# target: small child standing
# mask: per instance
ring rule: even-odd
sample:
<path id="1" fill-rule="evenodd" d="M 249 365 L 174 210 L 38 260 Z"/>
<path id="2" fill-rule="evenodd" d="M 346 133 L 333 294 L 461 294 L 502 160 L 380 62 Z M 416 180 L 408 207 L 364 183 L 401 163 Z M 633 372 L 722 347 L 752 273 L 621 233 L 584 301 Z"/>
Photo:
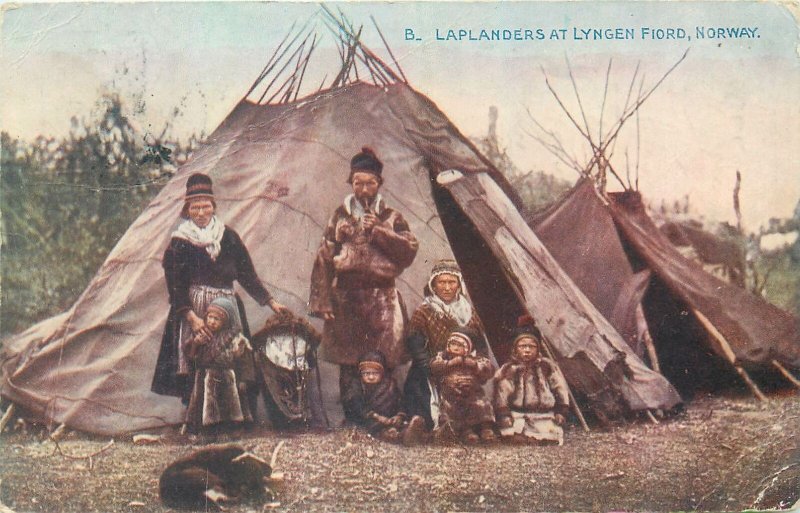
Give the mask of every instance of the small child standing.
<path id="1" fill-rule="evenodd" d="M 249 420 L 243 410 L 242 401 L 237 384 L 237 378 L 234 370 L 243 356 L 252 350 L 248 341 L 242 334 L 238 322 L 233 321 L 238 318 L 236 307 L 232 301 L 224 297 L 218 297 L 210 303 L 205 313 L 205 325 L 210 334 L 198 333 L 185 342 L 184 350 L 189 360 L 193 362 L 195 367 L 195 377 L 186 417 L 189 428 L 195 432 L 214 426 L 237 424 Z"/>
<path id="2" fill-rule="evenodd" d="M 445 350 L 437 353 L 430 365 L 431 374 L 436 381 L 441 397 L 438 434 L 438 438 L 445 442 L 454 435 L 466 443 L 491 442 L 497 440 L 493 429 L 494 416 L 491 404 L 485 396 L 482 386 L 492 376 L 493 366 L 487 358 L 477 355 L 473 350 L 474 340 L 480 335 L 470 328 L 458 328 L 452 331 L 447 341 Z"/>
<path id="3" fill-rule="evenodd" d="M 352 418 L 357 424 L 365 428 L 375 437 L 384 441 L 411 445 L 421 442 L 425 437 L 425 423 L 423 417 L 415 416 L 408 421 L 402 407 L 403 399 L 395 380 L 390 376 L 385 375 L 386 358 L 380 351 L 370 351 L 360 358 L 358 364 L 360 380 L 351 383 L 342 400 L 344 409 L 351 412 Z"/>
<path id="4" fill-rule="evenodd" d="M 513 352 L 510 361 L 502 366 L 495 375 L 494 406 L 501 435 L 506 439 L 563 445 L 563 425 L 569 406 L 569 393 L 565 379 L 552 360 L 542 357 L 540 353 L 540 334 L 537 328 L 518 329 L 512 340 Z"/>

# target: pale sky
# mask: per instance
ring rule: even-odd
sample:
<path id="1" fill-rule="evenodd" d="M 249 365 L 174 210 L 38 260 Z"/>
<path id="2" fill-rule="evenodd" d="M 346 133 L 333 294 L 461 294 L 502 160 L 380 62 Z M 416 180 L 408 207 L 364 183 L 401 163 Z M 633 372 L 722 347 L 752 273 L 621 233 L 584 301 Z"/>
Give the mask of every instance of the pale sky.
<path id="1" fill-rule="evenodd" d="M 778 4 L 735 2 L 693 3 L 589 3 L 465 3 L 327 4 L 334 8 L 341 7 L 356 25 L 364 24 L 363 40 L 382 55 L 386 53 L 368 15 L 374 15 L 413 87 L 436 102 L 465 135 L 483 135 L 487 129 L 489 106 L 499 107 L 499 138 L 522 169 L 543 170 L 571 180 L 577 175 L 524 133 L 536 130 L 525 109 L 556 133 L 581 162 L 588 158 L 588 146 L 560 110 L 545 87 L 541 66 L 575 115 L 580 116 L 564 57 L 571 62 L 590 126 L 597 132 L 608 61 L 613 60 L 603 124 L 607 127 L 619 116 L 636 63 L 650 86 L 689 48 L 689 56 L 640 109 L 640 190 L 654 203 L 690 196 L 694 210 L 715 220 L 733 220 L 731 193 L 737 169 L 743 173 L 741 199 L 746 228 L 753 230 L 773 216 L 790 216 L 800 196 L 800 31 L 790 12 Z M 24 4 L 14 10 L 6 4 L 0 36 L 0 127 L 15 136 L 62 135 L 68 131 L 72 115 L 87 115 L 101 92 L 118 92 L 141 129 L 159 132 L 177 106 L 173 134 L 182 138 L 193 132 L 211 132 L 237 103 L 293 22 L 303 25 L 319 8 L 318 4 L 264 3 L 64 3 L 56 4 Z M 543 29 L 545 41 L 443 41 L 436 38 L 449 30 Z M 333 38 L 318 19 L 317 30 L 323 37 L 306 83 L 317 85 L 323 74 L 336 67 Z M 636 167 L 635 119 L 631 119 L 618 144 L 613 163 L 623 173 L 627 149 L 631 170 Z M 633 28 L 635 40 L 575 40 L 573 29 Z M 697 27 L 746 28 L 752 39 L 697 39 Z M 692 40 L 642 40 L 641 28 L 683 28 Z M 553 29 L 567 29 L 567 40 L 549 39 Z M 404 41 L 409 27 L 423 41 Z"/>

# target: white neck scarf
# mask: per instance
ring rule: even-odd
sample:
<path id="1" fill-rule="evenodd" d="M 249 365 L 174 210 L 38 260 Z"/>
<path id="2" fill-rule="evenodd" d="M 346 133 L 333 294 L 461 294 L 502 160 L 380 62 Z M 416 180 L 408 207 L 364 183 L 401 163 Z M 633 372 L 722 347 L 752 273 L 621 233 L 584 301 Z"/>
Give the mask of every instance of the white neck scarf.
<path id="1" fill-rule="evenodd" d="M 362 203 L 357 200 L 354 193 L 346 196 L 343 202 L 346 212 L 357 219 L 361 218 L 367 213 Z M 385 205 L 384 202 L 383 197 L 378 193 L 370 205 L 371 212 L 379 216 Z"/>
<path id="2" fill-rule="evenodd" d="M 440 298 L 436 294 L 432 294 L 424 299 L 424 303 L 431 305 L 435 310 L 452 318 L 457 322 L 460 327 L 465 327 L 470 321 L 472 317 L 472 306 L 466 297 L 463 293 L 459 293 L 458 297 L 450 303 L 446 303 Z"/>
<path id="3" fill-rule="evenodd" d="M 219 221 L 216 216 L 212 216 L 211 220 L 207 226 L 203 228 L 198 227 L 192 220 L 187 220 L 181 223 L 171 236 L 185 240 L 195 246 L 205 248 L 212 260 L 215 262 L 221 250 L 221 242 L 225 227 L 223 223 Z"/>

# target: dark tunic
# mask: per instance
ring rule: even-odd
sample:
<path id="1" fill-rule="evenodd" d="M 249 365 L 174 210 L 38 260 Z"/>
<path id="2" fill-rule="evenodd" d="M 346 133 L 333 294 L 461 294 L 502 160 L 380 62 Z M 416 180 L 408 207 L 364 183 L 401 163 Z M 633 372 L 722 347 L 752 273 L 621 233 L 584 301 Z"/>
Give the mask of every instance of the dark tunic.
<path id="1" fill-rule="evenodd" d="M 342 402 L 344 407 L 353 413 L 352 420 L 369 431 L 372 435 L 377 435 L 387 427 L 374 419 L 370 414 L 375 413 L 384 417 L 390 418 L 399 414 L 405 415 L 402 406 L 402 397 L 394 379 L 387 375 L 380 383 L 373 385 L 365 385 L 360 380 L 351 382 L 347 390 L 343 393 Z"/>
<path id="2" fill-rule="evenodd" d="M 173 237 L 164 255 L 162 264 L 164 268 L 170 304 L 170 310 L 164 332 L 151 388 L 157 394 L 182 397 L 186 402 L 191 391 L 192 380 L 190 376 L 178 375 L 178 345 L 181 321 L 187 310 L 192 308 L 189 290 L 192 285 L 202 285 L 217 288 L 232 288 L 235 280 L 261 305 L 267 305 L 272 298 L 258 277 L 249 254 L 238 234 L 232 229 L 226 226 L 222 237 L 220 253 L 215 261 L 210 258 L 205 248 L 195 246 L 184 239 Z M 244 337 L 251 338 L 242 301 L 236 296 Z M 194 312 L 202 317 L 205 312 Z M 246 380 L 250 376 L 241 378 Z"/>

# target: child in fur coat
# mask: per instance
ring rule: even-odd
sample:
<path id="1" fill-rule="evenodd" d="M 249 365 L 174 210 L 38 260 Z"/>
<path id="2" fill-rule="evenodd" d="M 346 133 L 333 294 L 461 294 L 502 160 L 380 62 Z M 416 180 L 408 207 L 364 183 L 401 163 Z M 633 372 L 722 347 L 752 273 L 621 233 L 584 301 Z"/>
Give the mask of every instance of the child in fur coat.
<path id="1" fill-rule="evenodd" d="M 569 406 L 569 394 L 565 379 L 553 361 L 541 356 L 539 347 L 540 343 L 540 334 L 535 327 L 517 330 L 512 341 L 513 351 L 511 360 L 500 368 L 495 375 L 494 398 L 493 402 L 499 430 L 504 439 L 563 445 L 563 425 Z"/>
<path id="2" fill-rule="evenodd" d="M 493 430 L 494 416 L 491 404 L 485 396 L 482 386 L 491 376 L 494 369 L 492 364 L 487 358 L 477 355 L 473 350 L 473 341 L 480 335 L 470 328 L 457 328 L 451 332 L 444 351 L 440 351 L 432 360 L 430 366 L 431 374 L 435 379 L 441 396 L 438 435 L 439 440 L 447 441 L 454 436 L 459 437 L 464 443 L 489 442 L 495 441 L 496 437 Z"/>
<path id="3" fill-rule="evenodd" d="M 386 358 L 380 351 L 370 351 L 360 358 L 358 364 L 360 380 L 352 383 L 342 398 L 343 407 L 351 411 L 357 424 L 367 429 L 373 436 L 384 441 L 396 443 L 401 442 L 407 445 L 413 445 L 422 441 L 425 437 L 425 423 L 423 417 L 415 416 L 408 421 L 402 407 L 403 399 L 395 380 L 390 376 L 386 376 Z"/>
<path id="4" fill-rule="evenodd" d="M 187 425 L 195 433 L 206 427 L 235 424 L 250 420 L 247 407 L 243 410 L 235 371 L 243 356 L 252 350 L 248 341 L 242 334 L 238 327 L 236 307 L 228 298 L 218 297 L 209 304 L 205 316 L 205 325 L 210 334 L 199 332 L 184 343 L 184 351 L 190 361 L 194 363 L 196 369 L 194 383 L 187 411 Z"/>

